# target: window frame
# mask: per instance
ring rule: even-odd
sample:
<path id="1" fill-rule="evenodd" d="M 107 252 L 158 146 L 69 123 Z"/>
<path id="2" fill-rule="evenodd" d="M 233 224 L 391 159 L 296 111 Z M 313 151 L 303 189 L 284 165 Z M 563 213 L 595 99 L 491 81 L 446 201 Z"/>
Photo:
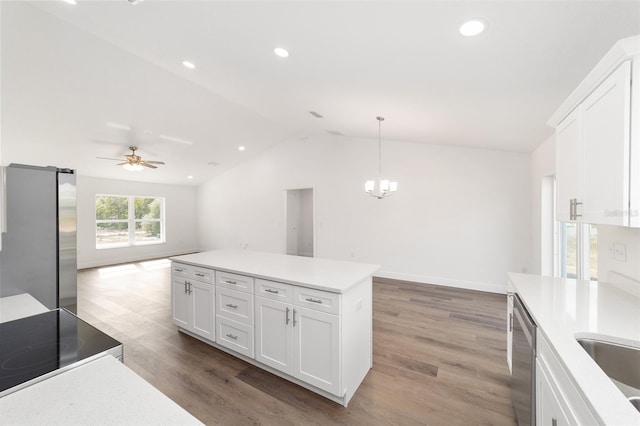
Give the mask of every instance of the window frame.
<path id="1" fill-rule="evenodd" d="M 94 219 L 95 223 L 95 246 L 97 250 L 142 246 L 164 244 L 166 243 L 165 220 L 165 197 L 153 196 L 129 195 L 103 194 L 95 194 L 94 201 L 94 214 L 96 207 L 98 198 L 103 197 L 124 198 L 128 200 L 128 204 L 127 219 Z M 98 223 L 127 223 L 128 242 L 123 242 L 102 244 L 98 243 Z M 151 198 L 160 200 L 160 219 L 137 219 L 135 213 L 135 200 L 139 198 Z M 155 222 L 160 223 L 160 239 L 152 241 L 136 241 L 136 223 Z"/>

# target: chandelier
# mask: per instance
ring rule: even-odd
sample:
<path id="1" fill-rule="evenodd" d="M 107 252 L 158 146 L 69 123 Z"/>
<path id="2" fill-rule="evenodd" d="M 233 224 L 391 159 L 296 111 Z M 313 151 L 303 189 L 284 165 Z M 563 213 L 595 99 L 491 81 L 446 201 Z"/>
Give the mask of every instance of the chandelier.
<path id="1" fill-rule="evenodd" d="M 382 178 L 382 164 L 381 141 L 381 124 L 384 119 L 381 115 L 376 117 L 379 124 L 379 173 L 378 190 L 376 193 L 376 182 L 373 180 L 369 180 L 364 183 L 366 193 L 375 198 L 382 199 L 389 196 L 397 190 L 397 182 Z"/>

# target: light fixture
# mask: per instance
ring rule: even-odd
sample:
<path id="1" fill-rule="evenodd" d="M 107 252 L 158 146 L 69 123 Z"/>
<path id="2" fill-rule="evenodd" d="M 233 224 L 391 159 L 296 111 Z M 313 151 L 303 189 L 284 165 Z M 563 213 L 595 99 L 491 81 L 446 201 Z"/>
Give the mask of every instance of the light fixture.
<path id="1" fill-rule="evenodd" d="M 274 53 L 278 56 L 284 58 L 288 57 L 289 56 L 289 52 L 285 49 L 280 47 L 278 47 L 274 49 Z"/>
<path id="2" fill-rule="evenodd" d="M 365 182 L 365 191 L 371 196 L 380 199 L 382 199 L 390 195 L 397 190 L 397 182 L 382 178 L 382 162 L 381 139 L 381 124 L 384 119 L 385 118 L 381 116 L 377 116 L 376 118 L 379 124 L 379 185 L 378 192 L 375 192 L 375 180 L 369 180 Z"/>
<path id="3" fill-rule="evenodd" d="M 238 149 L 240 151 L 245 151 L 246 147 L 245 149 L 245 146 L 239 146 Z"/>
<path id="4" fill-rule="evenodd" d="M 75 5 L 77 4 L 76 0 L 61 0 L 64 2 L 70 4 Z"/>
<path id="5" fill-rule="evenodd" d="M 459 30 L 462 35 L 470 37 L 476 36 L 485 31 L 488 25 L 486 21 L 481 19 L 474 19 L 466 22 L 461 26 Z"/>
<path id="6" fill-rule="evenodd" d="M 133 163 L 135 164 L 128 163 L 123 165 L 123 168 L 128 171 L 140 171 L 144 169 L 144 168 L 142 165 Z"/>
<path id="7" fill-rule="evenodd" d="M 186 177 L 188 178 L 187 179 L 191 180 L 194 178 L 192 177 L 194 176 L 190 175 Z"/>
<path id="8" fill-rule="evenodd" d="M 187 61 L 186 60 L 182 62 L 183 66 L 190 69 L 195 69 L 195 64 L 191 63 L 193 62 Z"/>

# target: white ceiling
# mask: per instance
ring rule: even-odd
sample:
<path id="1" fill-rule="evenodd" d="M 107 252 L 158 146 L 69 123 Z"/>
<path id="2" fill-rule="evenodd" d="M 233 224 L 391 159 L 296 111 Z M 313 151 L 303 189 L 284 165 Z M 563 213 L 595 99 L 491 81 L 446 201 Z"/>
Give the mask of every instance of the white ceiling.
<path id="1" fill-rule="evenodd" d="M 279 142 L 293 138 L 313 137 L 333 130 L 349 137 L 377 139 L 376 115 L 384 115 L 383 139 L 529 152 L 553 133 L 545 121 L 616 40 L 640 33 L 640 1 L 282 1 L 173 1 L 147 0 L 134 6 L 125 0 L 81 1 L 76 6 L 54 0 L 43 2 L 2 2 L 2 163 L 17 162 L 75 167 L 80 174 L 113 178 L 183 184 L 200 183 Z M 168 164 L 157 170 L 126 174 L 111 162 L 94 157 L 121 157 L 133 143 L 145 160 L 163 160 Z M 457 33 L 461 23 L 476 16 L 489 21 L 489 30 L 476 38 L 466 38 Z M 288 48 L 291 57 L 282 59 L 272 53 L 275 46 Z M 198 66 L 191 71 L 180 64 L 186 58 Z M 129 131 L 106 126 L 108 122 L 128 125 Z M 323 119 L 313 118 L 308 111 L 319 111 Z M 160 134 L 192 143 L 161 139 Z M 237 150 L 239 144 L 248 147 L 244 153 Z"/>

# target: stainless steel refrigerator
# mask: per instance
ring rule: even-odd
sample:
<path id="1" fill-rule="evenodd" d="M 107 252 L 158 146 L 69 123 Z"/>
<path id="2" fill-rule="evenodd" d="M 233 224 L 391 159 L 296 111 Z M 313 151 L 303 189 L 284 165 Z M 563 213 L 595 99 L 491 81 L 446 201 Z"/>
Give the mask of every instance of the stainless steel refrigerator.
<path id="1" fill-rule="evenodd" d="M 0 297 L 5 297 L 28 293 L 49 309 L 64 307 L 77 314 L 76 181 L 75 171 L 68 169 L 11 164 L 5 168 L 5 231 L 2 235 L 2 249 L 0 253 Z"/>

